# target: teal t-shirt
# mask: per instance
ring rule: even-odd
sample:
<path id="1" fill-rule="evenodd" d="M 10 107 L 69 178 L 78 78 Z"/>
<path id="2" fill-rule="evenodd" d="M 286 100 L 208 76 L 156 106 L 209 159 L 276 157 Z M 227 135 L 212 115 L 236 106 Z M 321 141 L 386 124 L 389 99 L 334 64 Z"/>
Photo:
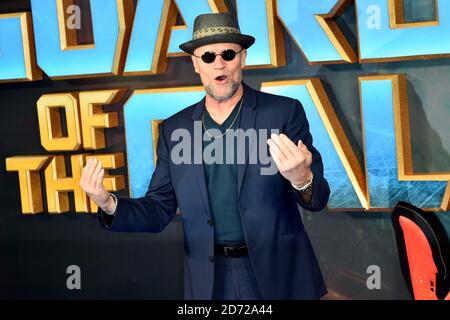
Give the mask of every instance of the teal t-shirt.
<path id="1" fill-rule="evenodd" d="M 233 159 L 232 163 L 226 163 L 226 154 L 227 156 L 226 141 L 227 135 L 231 133 L 231 129 L 235 130 L 239 128 L 241 110 L 240 109 L 241 101 L 239 101 L 227 119 L 220 125 L 214 121 L 204 106 L 204 125 L 208 131 L 213 136 L 218 136 L 224 133 L 230 126 L 230 131 L 224 136 L 216 138 L 212 138 L 206 135 L 211 141 L 207 141 L 203 138 L 203 150 L 216 140 L 215 145 L 222 145 L 223 151 L 221 155 L 217 152 L 218 148 L 214 150 L 211 145 L 207 154 L 212 155 L 216 162 L 211 164 L 204 163 L 204 167 L 210 203 L 214 222 L 215 234 L 215 244 L 228 245 L 240 245 L 245 243 L 245 239 L 241 219 L 238 200 L 237 161 L 237 143 L 233 143 L 234 148 Z M 212 129 L 218 129 L 220 133 Z M 203 128 L 203 133 L 205 132 L 205 128 Z"/>

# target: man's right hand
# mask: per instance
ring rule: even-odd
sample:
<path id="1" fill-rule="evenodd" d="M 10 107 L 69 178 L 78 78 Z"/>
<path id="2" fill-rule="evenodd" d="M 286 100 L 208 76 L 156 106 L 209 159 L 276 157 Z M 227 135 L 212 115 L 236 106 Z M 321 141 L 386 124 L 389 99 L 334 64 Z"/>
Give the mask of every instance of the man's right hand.
<path id="1" fill-rule="evenodd" d="M 80 185 L 82 189 L 103 211 L 108 212 L 112 212 L 114 208 L 114 201 L 107 190 L 103 187 L 104 170 L 102 167 L 102 163 L 95 158 L 87 160 L 87 163 L 82 172 L 80 180 Z"/>

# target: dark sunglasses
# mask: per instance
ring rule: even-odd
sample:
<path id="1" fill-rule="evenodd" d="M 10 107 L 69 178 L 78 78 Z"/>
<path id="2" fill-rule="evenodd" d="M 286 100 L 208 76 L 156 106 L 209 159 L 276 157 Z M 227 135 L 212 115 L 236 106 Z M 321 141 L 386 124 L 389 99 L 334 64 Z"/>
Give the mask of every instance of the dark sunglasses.
<path id="1" fill-rule="evenodd" d="M 226 61 L 231 61 L 235 58 L 238 53 L 242 52 L 242 50 L 238 51 L 237 52 L 231 49 L 226 49 L 220 54 L 216 54 L 215 52 L 209 51 L 203 53 L 201 57 L 194 55 L 195 57 L 200 58 L 207 64 L 211 63 L 215 61 L 217 55 L 220 55 Z"/>

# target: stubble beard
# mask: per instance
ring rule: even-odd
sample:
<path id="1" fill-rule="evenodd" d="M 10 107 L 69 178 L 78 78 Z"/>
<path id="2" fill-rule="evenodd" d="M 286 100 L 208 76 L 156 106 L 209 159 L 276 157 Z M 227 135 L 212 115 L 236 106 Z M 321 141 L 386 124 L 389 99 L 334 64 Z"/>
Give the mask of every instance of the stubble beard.
<path id="1" fill-rule="evenodd" d="M 236 82 L 233 80 L 231 80 L 230 86 L 227 94 L 226 95 L 220 96 L 215 93 L 215 87 L 213 83 L 211 83 L 206 86 L 205 87 L 205 91 L 215 100 L 221 103 L 222 102 L 228 101 L 230 99 L 235 95 L 238 90 L 240 86 L 240 83 Z"/>

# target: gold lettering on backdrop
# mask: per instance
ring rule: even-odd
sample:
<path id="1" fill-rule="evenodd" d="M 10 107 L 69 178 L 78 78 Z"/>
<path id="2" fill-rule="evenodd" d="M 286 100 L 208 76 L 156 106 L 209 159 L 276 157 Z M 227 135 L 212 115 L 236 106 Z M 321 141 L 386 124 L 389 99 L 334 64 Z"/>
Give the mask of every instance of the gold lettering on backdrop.
<path id="1" fill-rule="evenodd" d="M 16 156 L 14 157 L 6 158 L 6 171 L 18 171 L 22 212 L 23 214 L 35 214 L 43 211 L 43 205 L 41 187 L 40 175 L 39 171 L 44 167 L 45 167 L 51 156 Z"/>
<path id="2" fill-rule="evenodd" d="M 293 41 L 307 62 L 311 65 L 319 65 L 333 63 L 331 64 L 344 63 L 352 63 L 358 61 L 358 57 L 347 39 L 344 35 L 335 21 L 335 18 L 343 13 L 347 6 L 354 2 L 351 0 L 339 0 L 328 14 L 316 14 L 315 17 L 320 26 L 343 60 L 337 61 L 331 61 L 310 62 L 304 54 L 300 44 L 295 41 L 293 36 L 290 33 L 283 20 L 280 18 L 281 23 L 285 26 L 285 30 L 290 34 Z"/>
<path id="3" fill-rule="evenodd" d="M 270 64 L 252 65 L 246 65 L 244 69 L 252 69 L 271 68 L 282 67 L 286 65 L 286 58 L 284 36 L 283 29 L 283 25 L 278 17 L 277 8 L 277 0 L 265 0 L 266 4 L 266 12 L 268 32 L 269 43 L 270 57 Z"/>
<path id="4" fill-rule="evenodd" d="M 55 156 L 45 170 L 47 202 L 49 213 L 61 213 L 69 211 L 68 192 L 74 192 L 75 208 L 75 212 L 97 212 L 97 207 L 92 201 L 90 202 L 86 194 L 81 188 L 79 184 L 82 170 L 87 160 L 94 157 L 102 161 L 104 169 L 114 169 L 122 167 L 124 163 L 124 158 L 122 153 L 117 153 L 113 154 L 91 155 L 73 155 L 70 157 L 71 161 L 72 177 L 68 177 L 66 174 L 65 162 L 63 156 Z M 105 173 L 104 185 L 107 190 L 114 191 L 121 190 L 124 186 L 124 180 L 123 176 L 110 176 Z"/>
<path id="5" fill-rule="evenodd" d="M 134 75 L 149 75 L 161 73 L 165 72 L 167 68 L 167 54 L 172 28 L 176 27 L 176 22 L 178 10 L 174 1 L 175 0 L 165 0 L 162 11 L 158 33 L 155 48 L 152 62 L 150 70 L 146 71 L 142 71 L 124 72 L 123 74 L 127 76 Z"/>
<path id="6" fill-rule="evenodd" d="M 60 213 L 69 211 L 68 192 L 74 192 L 75 212 L 96 212 L 97 208 L 80 189 L 79 184 L 82 169 L 89 158 L 95 157 L 101 160 L 105 169 L 116 169 L 124 166 L 124 153 L 112 154 L 80 154 L 70 156 L 72 177 L 66 175 L 64 156 L 60 155 L 34 156 L 21 156 L 6 158 L 6 171 L 17 171 L 19 175 L 22 209 L 23 213 L 37 213 L 43 210 L 42 197 L 39 172 L 45 170 L 46 189 L 49 212 Z M 66 93 L 43 96 L 38 100 L 40 121 L 41 137 L 47 139 L 48 145 L 54 144 L 67 151 L 73 151 L 73 143 L 66 142 L 58 144 L 52 140 L 65 139 L 69 137 L 62 137 L 60 118 L 57 114 L 51 115 L 52 107 L 60 106 L 67 107 L 67 127 L 79 128 L 71 134 L 77 138 L 81 127 L 91 132 L 85 133 L 93 148 L 100 149 L 104 138 L 98 138 L 92 130 L 117 125 L 117 115 L 113 113 L 102 114 L 100 108 L 93 112 L 96 107 L 119 100 L 124 95 L 124 90 L 114 89 L 95 92 Z M 262 83 L 262 88 L 267 87 L 293 85 L 304 85 L 307 89 L 350 180 L 362 207 L 370 211 L 379 209 L 371 209 L 366 178 L 367 174 L 361 167 L 319 78 L 268 82 Z M 359 81 L 390 79 L 393 84 L 393 97 L 395 132 L 396 137 L 399 180 L 436 181 L 450 181 L 450 172 L 422 173 L 414 172 L 412 164 L 411 143 L 405 77 L 400 75 L 360 76 Z M 203 91 L 203 86 L 181 87 L 136 90 L 133 95 L 141 94 Z M 104 185 L 107 190 L 114 191 L 123 189 L 125 184 L 123 175 L 105 175 Z M 151 120 L 154 160 L 156 165 L 157 158 L 156 151 L 161 119 Z M 450 184 L 447 185 L 440 208 L 429 208 L 446 211 L 450 209 Z M 80 107 L 85 116 L 81 117 L 80 123 L 76 124 L 77 97 L 81 97 Z M 337 208 L 332 210 L 341 211 L 345 208 Z M 80 146 L 84 147 L 80 140 Z"/>
<path id="7" fill-rule="evenodd" d="M 438 0 L 434 0 L 435 4 L 434 3 L 435 9 L 435 15 L 434 19 L 430 21 L 410 22 L 405 22 L 404 14 L 405 16 L 404 7 L 404 0 L 388 0 L 389 20 L 391 29 L 406 28 L 414 28 L 432 26 L 439 26 L 438 4 Z"/>
<path id="8" fill-rule="evenodd" d="M 82 92 L 79 94 L 80 112 L 82 127 L 83 147 L 86 149 L 97 149 L 106 148 L 104 128 L 108 128 L 117 127 L 118 123 L 118 117 L 117 112 L 103 113 L 103 105 L 115 104 L 121 100 L 125 94 L 125 90 L 105 90 L 101 91 L 94 91 Z"/>
<path id="9" fill-rule="evenodd" d="M 19 177 L 22 213 L 27 214 L 35 214 L 43 211 L 42 190 L 40 180 L 40 171 L 44 170 L 45 180 L 45 188 L 47 199 L 47 207 L 49 213 L 62 213 L 70 211 L 68 192 L 74 192 L 75 212 L 88 212 L 97 213 L 97 207 L 94 202 L 90 201 L 86 194 L 81 188 L 79 183 L 82 170 L 86 164 L 87 160 L 94 157 L 102 161 L 103 167 L 106 171 L 104 179 L 104 188 L 110 191 L 117 191 L 123 189 L 125 184 L 123 175 L 107 175 L 108 169 L 116 169 L 124 166 L 124 157 L 123 153 L 115 153 L 111 154 L 85 154 L 71 155 L 70 158 L 72 177 L 67 176 L 66 171 L 65 158 L 63 155 L 51 156 L 19 156 L 6 158 L 6 165 L 7 171 L 18 171 Z"/>
<path id="10" fill-rule="evenodd" d="M 444 211 L 446 211 L 450 210 L 450 183 L 448 183 L 445 191 L 441 205 L 441 209 Z"/>
<path id="11" fill-rule="evenodd" d="M 62 93 L 60 94 L 51 94 L 43 95 L 37 102 L 37 106 L 39 125 L 41 144 L 48 151 L 74 151 L 80 149 L 82 146 L 80 123 L 78 111 L 78 94 L 74 93 Z M 63 136 L 63 131 L 62 127 L 60 109 L 64 109 L 66 117 L 67 136 Z"/>
<path id="12" fill-rule="evenodd" d="M 114 153 L 112 154 L 84 154 L 70 155 L 71 177 L 66 174 L 65 155 L 29 156 L 22 156 L 6 158 L 6 165 L 7 171 L 18 171 L 19 177 L 22 209 L 22 213 L 37 213 L 43 211 L 42 190 L 40 180 L 40 171 L 44 171 L 48 213 L 61 213 L 70 211 L 68 192 L 74 192 L 75 212 L 97 212 L 97 206 L 91 202 L 79 184 L 82 171 L 88 159 L 94 157 L 101 161 L 105 170 L 104 187 L 110 191 L 117 191 L 123 189 L 125 184 L 123 175 L 107 175 L 108 169 L 117 169 L 124 166 L 124 153 Z M 64 93 L 43 95 L 37 102 L 37 108 L 41 143 L 48 151 L 75 151 L 82 148 L 91 149 L 100 149 L 106 147 L 104 132 L 104 128 L 115 127 L 118 123 L 117 112 L 103 113 L 102 105 L 117 103 L 124 97 L 126 90 L 120 89 L 98 91 L 90 91 L 78 93 Z M 65 124 L 61 122 L 61 108 L 65 111 L 66 119 Z M 64 124 L 66 128 L 67 134 L 63 134 Z M 86 143 L 83 146 L 82 133 Z"/>
<path id="13" fill-rule="evenodd" d="M 83 162 L 76 158 L 82 158 L 82 155 L 71 156 L 72 168 L 72 177 L 68 177 L 66 174 L 66 168 L 64 156 L 58 155 L 59 156 L 54 156 L 52 160 L 45 170 L 46 191 L 48 211 L 50 213 L 61 213 L 69 211 L 69 207 L 68 192 L 70 191 L 74 193 L 75 202 L 78 207 L 82 206 L 84 210 L 87 209 L 86 204 L 87 200 L 86 195 L 82 190 L 79 184 L 81 173 L 80 167 L 76 165 Z"/>
<path id="14" fill-rule="evenodd" d="M 361 81 L 371 81 L 390 80 L 392 84 L 394 122 L 396 145 L 396 153 L 398 172 L 398 181 L 450 181 L 450 172 L 438 172 L 424 173 L 415 172 L 413 167 L 409 112 L 408 103 L 406 75 L 387 75 L 365 76 L 358 78 L 360 84 L 359 89 L 361 91 Z M 449 210 L 450 196 L 450 182 L 449 182 L 444 193 L 440 208 L 422 208 L 427 211 L 437 211 L 441 210 L 445 211 Z M 388 208 L 379 208 L 378 211 L 383 211 Z M 366 153 L 364 147 L 364 158 L 366 158 Z M 364 134 L 363 136 L 363 145 L 364 143 Z M 369 203 L 370 206 L 370 198 Z"/>
<path id="15" fill-rule="evenodd" d="M 19 12 L 21 13 L 16 13 L 0 14 L 0 19 L 4 19 L 20 17 L 20 23 L 22 36 L 23 58 L 25 68 L 26 78 L 16 79 L 0 80 L 0 83 L 5 82 L 28 81 L 42 80 L 42 72 L 37 65 L 36 60 L 36 53 L 32 23 L 31 13 L 27 12 Z"/>
<path id="16" fill-rule="evenodd" d="M 276 8 L 277 4 L 276 5 L 277 0 L 266 0 L 266 8 L 268 24 L 269 40 L 271 67 L 282 67 L 286 65 L 286 59 L 284 37 L 283 28 L 278 16 Z"/>
<path id="17" fill-rule="evenodd" d="M 340 0 L 335 6 L 329 14 L 321 15 L 316 15 L 316 19 L 336 49 L 343 60 L 343 62 L 353 63 L 358 61 L 358 57 L 350 44 L 338 26 L 334 18 L 342 14 L 346 7 L 354 1 L 348 0 Z M 324 61 L 319 64 L 325 63 Z"/>
<path id="18" fill-rule="evenodd" d="M 134 5 L 133 0 L 116 0 L 119 27 L 114 55 L 114 59 L 111 72 L 106 73 L 88 74 L 73 74 L 66 76 L 60 76 L 50 77 L 54 79 L 89 78 L 114 75 L 122 75 L 124 70 L 127 52 L 130 40 L 134 15 Z M 75 50 L 89 50 L 95 48 L 95 42 L 86 44 L 80 44 L 76 30 L 71 30 L 67 28 L 67 24 L 66 11 L 69 5 L 76 2 L 75 0 L 57 0 L 57 9 L 58 27 L 62 51 Z M 94 29 L 94 27 L 92 20 L 91 23 Z M 88 16 L 84 18 L 93 18 Z"/>
<path id="19" fill-rule="evenodd" d="M 325 90 L 319 78 L 310 78 L 312 79 L 279 81 L 269 82 L 263 82 L 260 87 L 289 86 L 305 86 L 319 114 L 324 126 L 327 131 L 351 183 L 360 202 L 363 208 L 369 209 L 368 198 L 368 191 L 365 179 L 364 171 L 361 167 L 353 149 L 343 129 L 331 103 Z M 350 209 L 338 208 L 336 210 L 352 210 Z"/>
<path id="20" fill-rule="evenodd" d="M 62 51 L 67 50 L 73 50 L 92 49 L 96 47 L 93 41 L 92 18 L 89 3 L 83 3 L 83 7 L 81 9 L 77 0 L 56 0 L 57 15 L 58 21 L 58 27 L 60 38 L 60 46 Z M 88 36 L 90 38 L 87 44 L 80 40 L 78 30 L 83 29 L 83 34 Z M 88 13 L 83 15 L 82 13 Z"/>

